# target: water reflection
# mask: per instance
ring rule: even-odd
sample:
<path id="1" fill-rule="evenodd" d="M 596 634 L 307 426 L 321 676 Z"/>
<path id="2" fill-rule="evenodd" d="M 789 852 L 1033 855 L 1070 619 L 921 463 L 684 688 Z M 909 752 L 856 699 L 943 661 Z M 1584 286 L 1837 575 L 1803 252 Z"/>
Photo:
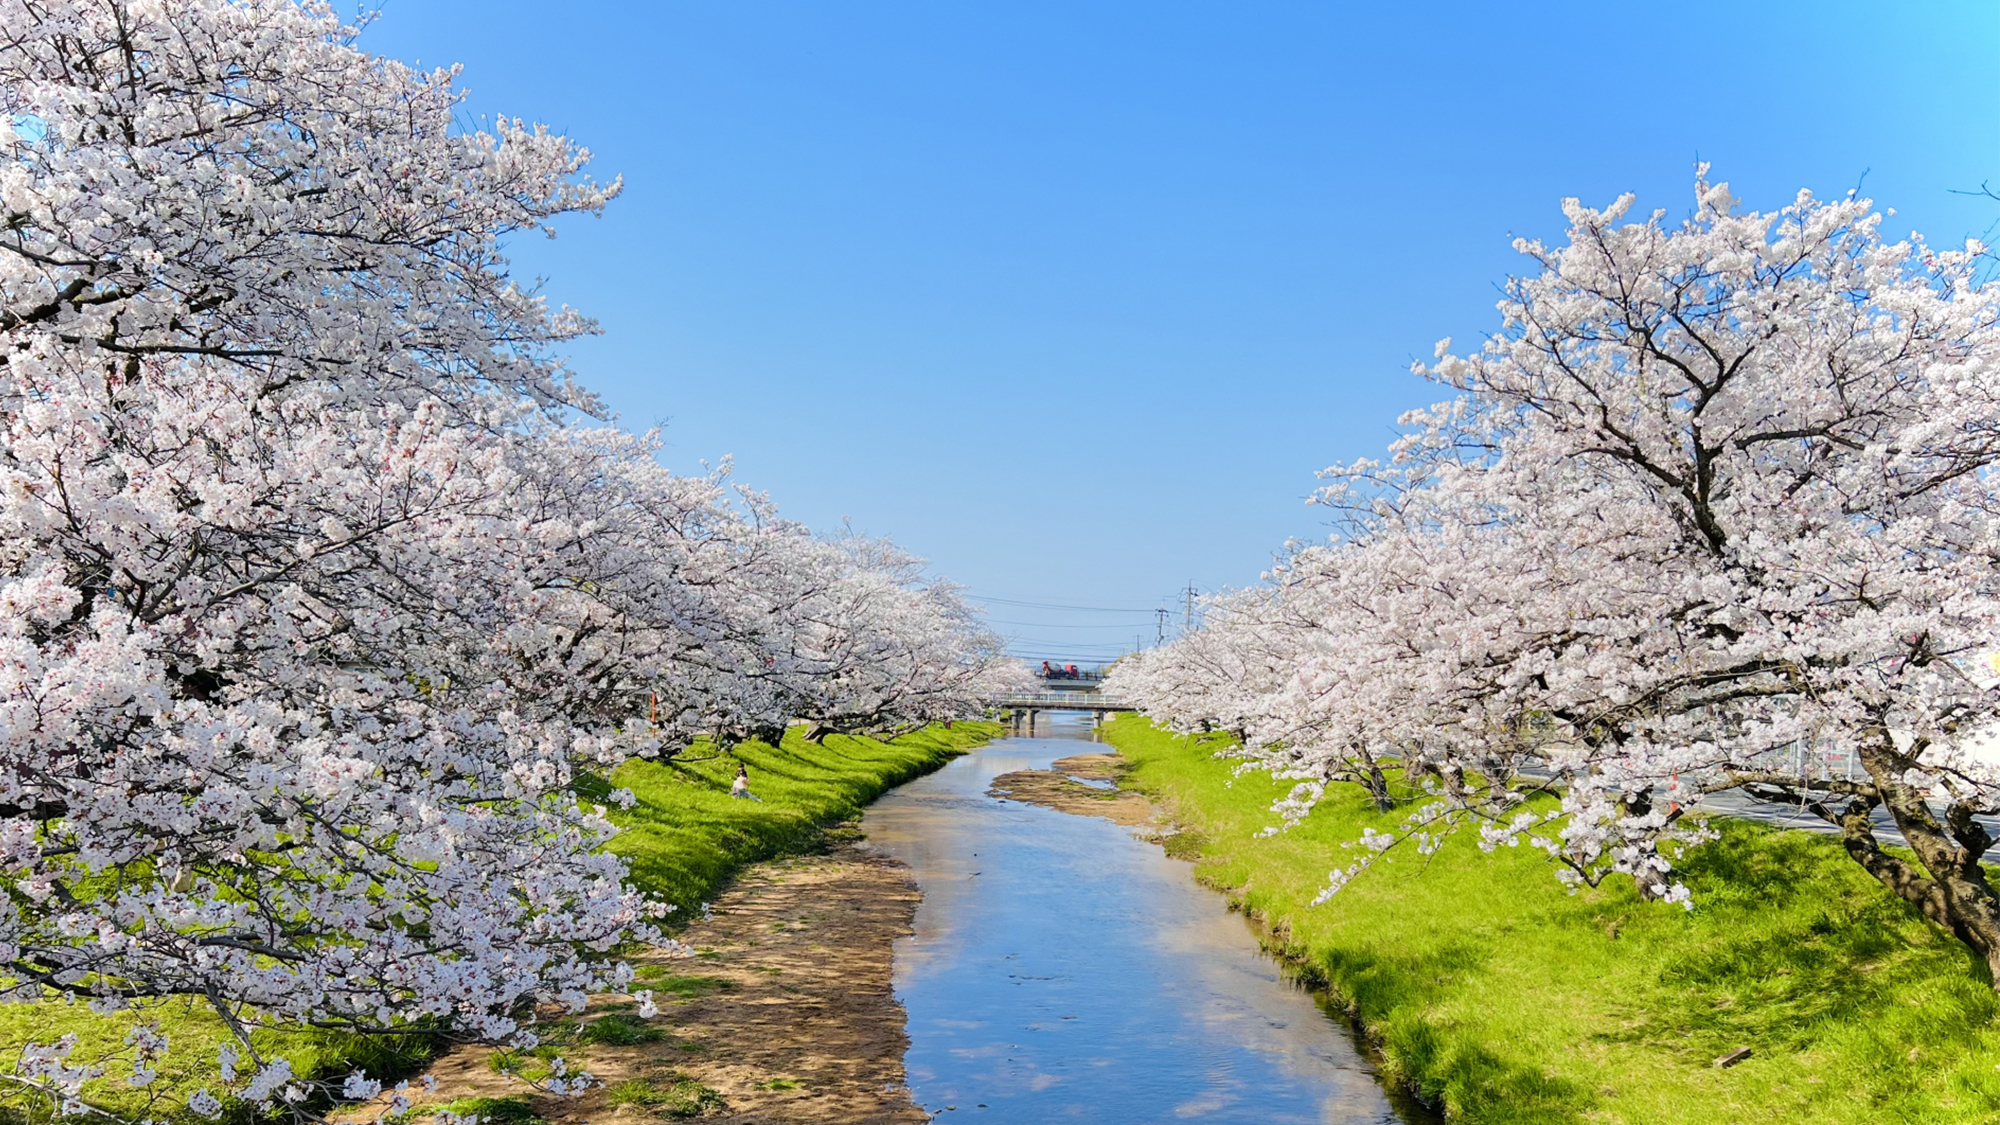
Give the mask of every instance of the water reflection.
<path id="1" fill-rule="evenodd" d="M 1043 738 L 999 742 L 886 796 L 869 810 L 863 824 L 871 841 L 910 864 L 924 892 L 912 935 L 896 947 L 896 989 L 909 1014 L 908 1076 L 917 1103 L 945 1118 L 1003 1122 L 1315 1122 L 1354 1125 L 1405 1122 L 1346 1033 L 1257 950 L 1254 937 L 1218 896 L 1195 885 L 1186 866 L 1110 822 L 985 797 L 991 779 L 1016 769 L 1041 768 L 1082 748 L 1074 741 Z"/>

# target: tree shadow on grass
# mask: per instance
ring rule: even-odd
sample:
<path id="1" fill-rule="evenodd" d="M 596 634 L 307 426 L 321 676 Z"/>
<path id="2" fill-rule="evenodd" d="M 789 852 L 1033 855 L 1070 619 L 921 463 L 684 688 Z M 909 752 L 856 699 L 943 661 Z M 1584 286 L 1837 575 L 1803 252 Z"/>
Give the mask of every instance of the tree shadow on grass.
<path id="1" fill-rule="evenodd" d="M 1983 962 L 1856 867 L 1836 842 L 1824 837 L 1736 824 L 1725 826 L 1722 838 L 1691 853 L 1680 866 L 1698 905 L 1673 935 L 1663 917 L 1656 928 L 1677 939 L 1658 942 L 1653 985 L 1634 996 L 1623 1030 L 1601 1036 L 1605 1041 L 1650 1043 L 1698 1066 L 1739 1045 L 1753 1045 L 1762 1053 L 1805 1052 L 1825 1035 L 1863 1023 L 1879 1030 L 1889 1050 L 1901 1025 L 1924 1024 L 1924 1042 L 1969 1038 L 1996 1016 L 1996 1005 Z M 1923 997 L 1925 1013 L 1913 1012 L 1914 997 Z"/>
<path id="2" fill-rule="evenodd" d="M 1419 1059 L 1427 1077 L 1416 1083 L 1426 1103 L 1443 1106 L 1454 1117 L 1476 1110 L 1483 1125 L 1583 1125 L 1599 1099 L 1580 1084 L 1504 1058 L 1487 1049 L 1421 1025 L 1384 1038 L 1386 1050 L 1416 1073 Z"/>
<path id="3" fill-rule="evenodd" d="M 1488 942 L 1456 941 L 1416 953 L 1386 954 L 1336 949 L 1322 953 L 1318 961 L 1328 983 L 1358 1014 L 1387 1057 L 1389 1071 L 1427 1102 L 1458 1113 L 1477 1108 L 1482 1121 L 1498 1125 L 1580 1125 L 1598 1100 L 1587 1087 L 1505 1057 L 1436 1019 L 1436 1008 L 1465 978 L 1485 971 L 1493 956 Z"/>

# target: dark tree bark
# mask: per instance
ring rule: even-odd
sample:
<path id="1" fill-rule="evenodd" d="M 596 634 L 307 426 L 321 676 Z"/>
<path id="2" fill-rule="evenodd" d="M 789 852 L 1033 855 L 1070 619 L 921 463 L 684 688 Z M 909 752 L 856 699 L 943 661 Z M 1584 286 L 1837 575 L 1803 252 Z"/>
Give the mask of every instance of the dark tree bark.
<path id="1" fill-rule="evenodd" d="M 1974 818 L 1974 810 L 1959 802 L 1948 807 L 1942 823 L 1918 790 L 1902 780 L 1905 772 L 1917 766 L 1914 756 L 1897 751 L 1885 730 L 1862 747 L 1858 758 L 1872 779 L 1874 790 L 1915 854 L 1922 871 L 1879 850 L 1864 811 L 1855 812 L 1862 802 L 1850 802 L 1841 822 L 1846 850 L 1885 886 L 1918 907 L 1930 919 L 1948 929 L 1986 962 L 1994 985 L 2000 989 L 2000 901 L 1981 861 L 1995 840 Z"/>
<path id="2" fill-rule="evenodd" d="M 2000 899 L 1982 863 L 1995 838 L 1975 818 L 1981 811 L 1961 802 L 1948 805 L 1942 818 L 1903 776 L 1918 765 L 1922 742 L 1907 752 L 1898 750 L 1884 727 L 1861 746 L 1857 758 L 1868 780 L 1831 783 L 1764 775 L 1742 776 L 1744 792 L 1756 798 L 1805 808 L 1840 830 L 1841 844 L 1849 856 L 1884 887 L 1952 935 L 1986 963 L 1993 986 L 2000 991 Z M 1878 807 L 1886 809 L 1915 856 L 1914 862 L 1884 851 L 1871 816 Z"/>

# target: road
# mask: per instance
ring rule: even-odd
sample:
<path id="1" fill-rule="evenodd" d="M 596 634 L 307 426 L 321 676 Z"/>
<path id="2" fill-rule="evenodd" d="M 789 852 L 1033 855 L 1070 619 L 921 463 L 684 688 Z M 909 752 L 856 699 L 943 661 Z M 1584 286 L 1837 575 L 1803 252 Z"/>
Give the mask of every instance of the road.
<path id="1" fill-rule="evenodd" d="M 1699 811 L 1742 818 L 1786 828 L 1794 828 L 1830 835 L 1839 835 L 1839 829 L 1802 808 L 1755 800 L 1736 789 L 1710 795 L 1694 807 Z M 1885 809 L 1877 806 L 1871 818 L 1877 840 L 1886 845 L 1907 846 L 1907 842 Z M 1978 819 L 1996 838 L 2000 838 L 2000 818 L 1982 817 Z M 1936 810 L 1941 819 L 1943 809 Z"/>

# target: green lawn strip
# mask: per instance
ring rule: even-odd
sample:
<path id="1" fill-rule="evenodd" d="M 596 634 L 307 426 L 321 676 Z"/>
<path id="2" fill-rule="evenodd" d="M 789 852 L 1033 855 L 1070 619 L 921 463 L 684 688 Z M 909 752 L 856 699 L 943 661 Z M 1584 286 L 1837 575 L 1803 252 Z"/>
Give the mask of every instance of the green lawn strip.
<path id="1" fill-rule="evenodd" d="M 1277 818 L 1268 807 L 1291 786 L 1213 758 L 1221 739 L 1188 740 L 1129 715 L 1104 727 L 1104 737 L 1135 765 L 1124 783 L 1147 793 L 1204 838 L 1196 873 L 1269 920 L 1292 956 L 1325 976 L 1383 1047 L 1389 1070 L 1458 1119 L 1483 1125 L 1839 1123 L 1952 1123 L 2000 1121 L 2000 1008 L 1973 957 L 1862 873 L 1829 837 L 1718 819 L 1723 838 L 1686 856 L 1679 870 L 1695 893 L 1696 909 L 1641 902 L 1626 878 L 1571 895 L 1555 881 L 1547 856 L 1527 845 L 1482 854 L 1473 839 L 1457 838 L 1431 859 L 1400 851 L 1317 908 L 1310 905 L 1332 869 L 1354 862 L 1349 843 L 1366 827 L 1391 828 L 1408 809 L 1376 814 L 1357 788 L 1334 794 L 1290 832 L 1258 838 Z M 1727 1070 L 1713 1060 L 1741 1045 L 1754 1056 Z"/>
<path id="2" fill-rule="evenodd" d="M 746 864 L 822 846 L 826 828 L 852 817 L 880 793 L 1000 734 L 998 723 L 957 723 L 950 731 L 936 725 L 889 741 L 830 734 L 822 745 L 805 741 L 802 726 L 791 729 L 780 748 L 746 742 L 723 754 L 699 744 L 683 756 L 704 761 L 666 763 L 634 761 L 620 768 L 602 788 L 631 787 L 639 803 L 629 810 L 612 810 L 622 830 L 611 849 L 627 859 L 634 885 L 679 907 L 669 925 L 684 924 Z M 0 1068 L 10 1068 L 23 1044 L 52 1042 L 68 1032 L 79 1036 L 78 1057 L 91 1057 L 120 1048 L 133 1025 L 156 1021 L 170 1037 L 171 1050 L 159 1079 L 142 1091 L 125 1084 L 126 1071 L 115 1068 L 85 1087 L 93 1101 L 134 1117 L 159 1116 L 146 1102 L 156 1095 L 162 1108 L 177 1106 L 198 1088 L 219 1086 L 214 1056 L 228 1034 L 204 1004 L 178 999 L 109 1015 L 93 1014 L 84 1003 L 0 1004 Z M 258 1033 L 261 1050 L 291 1058 L 296 1074 L 337 1075 L 359 1068 L 376 1075 L 412 1072 L 428 1058 L 429 1043 L 417 1037 L 397 1040 L 306 1032 Z M 665 994 L 692 993 L 709 985 L 708 978 L 659 975 L 651 986 Z M 757 801 L 733 799 L 728 789 L 739 761 L 748 766 Z M 29 1107 L 8 1091 L 0 1090 L 0 1122 Z"/>
<path id="3" fill-rule="evenodd" d="M 654 896 L 677 905 L 683 916 L 714 896 L 722 884 L 747 864 L 817 846 L 827 826 L 852 817 L 885 790 L 937 767 L 949 758 L 998 736 L 1001 727 L 991 723 L 958 723 L 949 731 L 938 725 L 888 742 L 830 734 L 821 745 L 805 741 L 795 726 L 780 748 L 745 742 L 724 755 L 698 746 L 673 763 L 629 761 L 612 776 L 610 785 L 632 789 L 640 804 L 612 815 L 622 830 L 610 848 L 629 862 L 633 882 Z M 756 802 L 731 797 L 729 787 L 739 763 L 747 766 Z"/>

